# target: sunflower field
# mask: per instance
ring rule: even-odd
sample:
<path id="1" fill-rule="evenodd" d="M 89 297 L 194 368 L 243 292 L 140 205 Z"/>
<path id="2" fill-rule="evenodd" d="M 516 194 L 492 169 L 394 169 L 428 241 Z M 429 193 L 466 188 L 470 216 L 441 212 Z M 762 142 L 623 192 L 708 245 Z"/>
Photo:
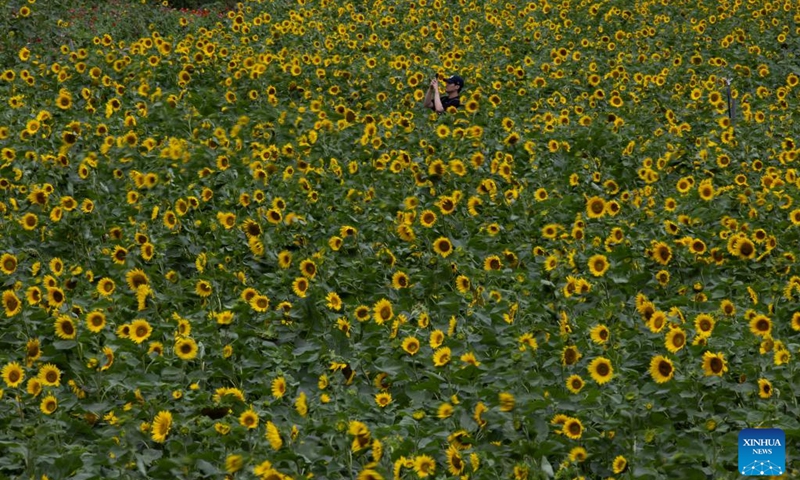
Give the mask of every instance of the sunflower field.
<path id="1" fill-rule="evenodd" d="M 786 431 L 788 476 L 800 475 L 800 369 L 800 185 L 797 107 L 800 96 L 800 3 L 788 0 L 579 0 L 514 2 L 417 0 L 258 0 L 213 3 L 191 10 L 149 0 L 9 0 L 0 7 L 0 293 L 0 479 L 202 478 L 319 479 L 688 479 L 737 478 L 737 435 L 745 427 L 776 427 Z M 421 106 L 431 78 L 464 77 L 460 108 L 439 115 Z"/>

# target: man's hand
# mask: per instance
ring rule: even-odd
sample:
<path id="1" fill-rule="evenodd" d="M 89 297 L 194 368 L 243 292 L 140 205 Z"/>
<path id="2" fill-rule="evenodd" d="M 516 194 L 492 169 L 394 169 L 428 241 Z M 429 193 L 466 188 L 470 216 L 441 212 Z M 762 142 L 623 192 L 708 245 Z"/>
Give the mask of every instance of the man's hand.
<path id="1" fill-rule="evenodd" d="M 436 91 L 438 91 L 438 78 L 434 77 L 431 81 L 430 87 Z"/>

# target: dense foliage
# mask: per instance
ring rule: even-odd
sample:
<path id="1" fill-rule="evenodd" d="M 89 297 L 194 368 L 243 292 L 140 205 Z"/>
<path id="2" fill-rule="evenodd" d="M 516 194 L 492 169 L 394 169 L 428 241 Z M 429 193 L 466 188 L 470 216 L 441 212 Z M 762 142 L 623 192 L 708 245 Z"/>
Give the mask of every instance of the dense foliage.
<path id="1" fill-rule="evenodd" d="M 162 3 L 10 0 L 3 6 L 0 136 L 0 369 L 0 475 L 12 478 L 359 478 L 726 478 L 736 476 L 737 434 L 743 427 L 782 427 L 791 446 L 800 440 L 797 355 L 800 344 L 800 277 L 797 270 L 800 182 L 796 169 L 800 7 L 792 1 L 568 1 L 559 2 L 267 0 L 182 11 Z M 441 116 L 420 107 L 431 78 L 455 73 L 466 79 L 459 110 Z"/>

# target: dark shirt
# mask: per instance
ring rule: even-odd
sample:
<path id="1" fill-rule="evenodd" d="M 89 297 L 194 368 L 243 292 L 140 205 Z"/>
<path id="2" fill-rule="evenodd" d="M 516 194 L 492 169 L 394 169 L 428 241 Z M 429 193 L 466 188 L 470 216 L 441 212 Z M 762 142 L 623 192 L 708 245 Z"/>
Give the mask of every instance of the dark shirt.
<path id="1" fill-rule="evenodd" d="M 443 113 L 451 106 L 457 109 L 460 105 L 460 101 L 459 97 L 450 98 L 446 96 L 440 96 L 441 103 L 443 108 Z M 431 108 L 435 111 L 435 102 Z"/>

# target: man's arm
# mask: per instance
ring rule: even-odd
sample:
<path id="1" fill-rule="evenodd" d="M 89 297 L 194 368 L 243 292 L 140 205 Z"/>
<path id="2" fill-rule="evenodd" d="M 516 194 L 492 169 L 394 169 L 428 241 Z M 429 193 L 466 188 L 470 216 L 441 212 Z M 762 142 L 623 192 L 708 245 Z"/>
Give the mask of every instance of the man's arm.
<path id="1" fill-rule="evenodd" d="M 423 104 L 424 108 L 434 108 L 435 99 L 438 99 L 438 80 L 434 78 L 431 83 L 425 97 Z"/>
<path id="2" fill-rule="evenodd" d="M 434 109 L 437 113 L 441 113 L 444 112 L 444 108 L 441 102 L 441 98 L 437 93 L 434 97 L 433 101 L 434 105 Z"/>

